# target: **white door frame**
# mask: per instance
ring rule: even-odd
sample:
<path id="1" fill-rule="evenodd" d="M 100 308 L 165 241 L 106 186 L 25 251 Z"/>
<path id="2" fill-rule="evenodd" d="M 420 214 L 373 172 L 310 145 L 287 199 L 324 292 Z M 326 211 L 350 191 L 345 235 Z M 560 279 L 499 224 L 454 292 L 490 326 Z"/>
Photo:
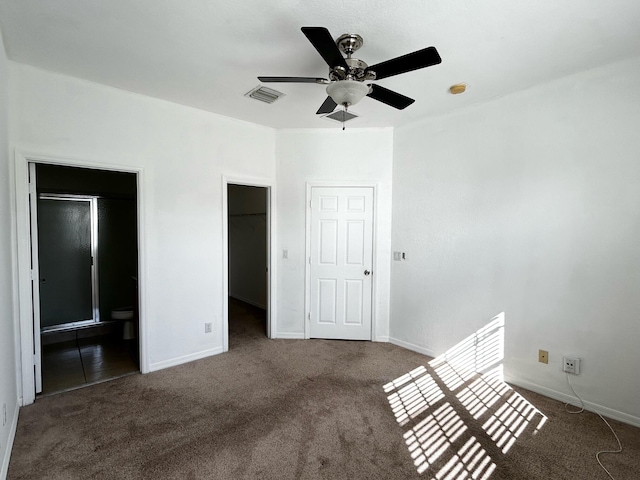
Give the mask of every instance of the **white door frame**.
<path id="1" fill-rule="evenodd" d="M 229 348 L 229 333 L 228 302 L 229 289 L 228 266 L 228 185 L 235 185 L 259 187 L 266 188 L 267 192 L 267 303 L 267 338 L 275 338 L 277 330 L 276 326 L 277 320 L 276 314 L 277 302 L 277 276 L 276 272 L 277 264 L 276 248 L 277 244 L 276 201 L 276 186 L 273 180 L 261 178 L 229 176 L 222 175 L 222 236 L 223 244 L 222 255 L 223 279 L 222 298 L 223 302 L 222 323 L 223 352 L 227 352 Z"/>
<path id="2" fill-rule="evenodd" d="M 33 322 L 34 306 L 32 293 L 31 242 L 29 196 L 29 163 L 38 163 L 115 171 L 136 174 L 137 182 L 138 273 L 139 330 L 140 366 L 141 373 L 149 373 L 149 367 L 146 310 L 146 256 L 144 222 L 144 172 L 142 168 L 90 162 L 86 160 L 52 156 L 44 154 L 27 152 L 15 149 L 13 166 L 15 182 L 14 186 L 17 256 L 16 265 L 17 277 L 18 323 L 17 335 L 19 339 L 22 388 L 20 402 L 22 406 L 35 402 L 35 380 L 34 369 L 35 335 Z"/>
<path id="3" fill-rule="evenodd" d="M 304 339 L 310 339 L 311 291 L 311 266 L 309 262 L 311 255 L 311 211 L 312 188 L 321 187 L 340 187 L 349 188 L 368 187 L 373 189 L 372 260 L 371 309 L 371 333 L 370 337 L 371 341 L 375 341 L 376 323 L 376 312 L 375 308 L 377 292 L 376 288 L 377 268 L 376 262 L 377 256 L 377 191 L 378 187 L 377 183 L 369 182 L 337 181 L 310 181 L 306 183 L 306 211 L 305 234 L 305 308 L 304 331 Z"/>

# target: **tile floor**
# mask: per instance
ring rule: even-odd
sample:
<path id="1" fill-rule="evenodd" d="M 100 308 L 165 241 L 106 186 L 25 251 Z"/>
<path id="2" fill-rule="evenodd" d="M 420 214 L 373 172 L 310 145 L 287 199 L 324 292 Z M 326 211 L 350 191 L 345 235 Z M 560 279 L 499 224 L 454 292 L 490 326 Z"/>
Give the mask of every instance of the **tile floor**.
<path id="1" fill-rule="evenodd" d="M 84 338 L 79 337 L 74 339 L 42 346 L 42 361 L 43 395 L 64 391 L 134 373 L 139 372 L 138 359 L 137 340 L 120 340 L 117 335 L 110 334 Z M 266 311 L 235 299 L 229 297 L 229 340 L 231 349 L 249 345 L 254 341 L 266 338 Z"/>
<path id="2" fill-rule="evenodd" d="M 49 394 L 103 381 L 139 371 L 138 363 L 137 340 L 123 340 L 111 335 L 103 335 L 94 337 L 82 338 L 42 346 L 42 364 L 43 394 Z"/>

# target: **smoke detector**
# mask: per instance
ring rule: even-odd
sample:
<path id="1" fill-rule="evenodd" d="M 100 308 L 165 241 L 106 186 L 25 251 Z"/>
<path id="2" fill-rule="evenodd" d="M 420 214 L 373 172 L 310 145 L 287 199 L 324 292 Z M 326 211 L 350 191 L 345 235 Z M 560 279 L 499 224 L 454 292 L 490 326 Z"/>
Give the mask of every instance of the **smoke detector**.
<path id="1" fill-rule="evenodd" d="M 458 83 L 460 84 L 455 84 L 450 87 L 449 90 L 450 93 L 455 95 L 464 93 L 466 91 L 467 85 L 468 84 L 462 83 Z"/>

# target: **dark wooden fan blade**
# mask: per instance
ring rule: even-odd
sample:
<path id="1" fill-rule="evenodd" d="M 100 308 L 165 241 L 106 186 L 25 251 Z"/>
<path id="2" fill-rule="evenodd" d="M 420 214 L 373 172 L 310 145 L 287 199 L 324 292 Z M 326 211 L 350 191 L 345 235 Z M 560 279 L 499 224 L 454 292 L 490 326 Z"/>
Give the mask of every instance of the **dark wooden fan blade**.
<path id="1" fill-rule="evenodd" d="M 328 65 L 329 67 L 333 68 L 337 66 L 341 66 L 348 70 L 348 67 L 345 60 L 330 33 L 325 27 L 302 27 L 301 30 L 316 49 Z"/>
<path id="2" fill-rule="evenodd" d="M 317 114 L 324 114 L 333 112 L 337 105 L 337 103 L 329 96 L 327 96 L 326 100 L 325 100 L 316 113 Z"/>
<path id="3" fill-rule="evenodd" d="M 278 82 L 282 83 L 286 82 L 291 83 L 319 83 L 317 84 L 330 83 L 327 79 L 322 78 L 308 77 L 280 77 L 262 76 L 258 76 L 259 81 L 266 83 L 270 83 Z"/>
<path id="4" fill-rule="evenodd" d="M 427 67 L 441 63 L 442 60 L 435 47 L 429 47 L 424 49 L 411 53 L 368 67 L 366 71 L 374 71 L 378 80 L 399 74 Z"/>
<path id="5" fill-rule="evenodd" d="M 372 91 L 367 96 L 400 110 L 404 109 L 416 101 L 415 100 L 383 87 L 373 84 L 375 85 L 370 85 Z"/>

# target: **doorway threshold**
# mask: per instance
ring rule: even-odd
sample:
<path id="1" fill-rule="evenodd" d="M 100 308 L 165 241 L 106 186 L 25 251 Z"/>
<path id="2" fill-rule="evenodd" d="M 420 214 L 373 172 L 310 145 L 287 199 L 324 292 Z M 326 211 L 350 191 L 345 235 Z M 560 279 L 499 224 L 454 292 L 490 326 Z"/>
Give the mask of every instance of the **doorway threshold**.
<path id="1" fill-rule="evenodd" d="M 134 371 L 132 372 L 124 373 L 113 377 L 97 380 L 90 383 L 86 383 L 79 385 L 63 389 L 50 392 L 42 393 L 37 394 L 36 398 L 38 399 L 56 395 L 89 387 L 126 377 L 140 374 L 140 371 Z"/>

